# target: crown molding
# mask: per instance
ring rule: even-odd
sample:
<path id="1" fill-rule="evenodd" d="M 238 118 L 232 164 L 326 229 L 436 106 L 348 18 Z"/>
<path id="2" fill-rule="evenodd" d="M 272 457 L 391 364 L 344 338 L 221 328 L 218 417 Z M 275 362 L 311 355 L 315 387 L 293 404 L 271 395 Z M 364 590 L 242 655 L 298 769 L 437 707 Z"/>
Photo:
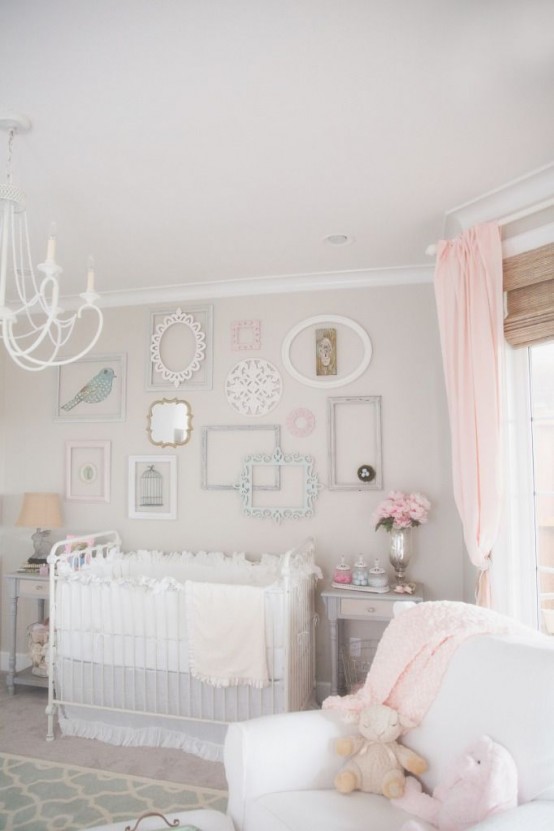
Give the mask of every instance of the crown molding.
<path id="1" fill-rule="evenodd" d="M 490 221 L 499 221 L 503 218 L 540 204 L 554 197 L 554 161 L 523 176 L 513 180 L 500 188 L 488 192 L 466 203 L 447 211 L 445 215 L 444 230 L 444 238 L 450 238 L 467 229 L 477 224 Z"/>
<path id="2" fill-rule="evenodd" d="M 102 292 L 98 303 L 103 308 L 148 305 L 153 304 L 222 298 L 333 290 L 339 290 L 433 283 L 433 267 L 429 265 L 417 265 L 415 266 L 319 273 L 272 276 L 257 278 L 182 284 L 142 288 L 125 291 L 114 291 Z M 64 298 L 64 307 L 68 309 L 77 307 L 80 302 L 76 297 Z"/>

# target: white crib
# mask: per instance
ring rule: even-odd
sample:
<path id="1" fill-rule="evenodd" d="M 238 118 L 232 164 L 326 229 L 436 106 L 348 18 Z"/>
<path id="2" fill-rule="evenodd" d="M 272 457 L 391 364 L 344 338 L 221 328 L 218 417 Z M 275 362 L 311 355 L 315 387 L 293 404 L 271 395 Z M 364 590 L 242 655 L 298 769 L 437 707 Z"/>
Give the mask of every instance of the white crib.
<path id="1" fill-rule="evenodd" d="M 315 682 L 315 582 L 320 574 L 314 559 L 314 542 L 310 539 L 284 554 L 247 555 L 216 552 L 182 552 L 169 554 L 149 551 L 122 553 L 117 532 L 104 532 L 93 535 L 62 540 L 53 547 L 48 559 L 50 567 L 50 636 L 48 722 L 47 740 L 53 740 L 55 714 L 63 734 L 90 737 L 116 744 L 176 747 L 209 759 L 220 759 L 227 723 L 273 713 L 304 709 L 313 705 Z M 261 611 L 261 626 L 253 634 L 267 665 L 263 683 L 252 680 L 203 680 L 192 661 L 194 620 L 190 620 L 191 590 L 210 592 L 208 583 L 219 597 L 242 600 L 246 589 Z M 209 611 L 215 618 L 221 610 L 214 608 Z"/>

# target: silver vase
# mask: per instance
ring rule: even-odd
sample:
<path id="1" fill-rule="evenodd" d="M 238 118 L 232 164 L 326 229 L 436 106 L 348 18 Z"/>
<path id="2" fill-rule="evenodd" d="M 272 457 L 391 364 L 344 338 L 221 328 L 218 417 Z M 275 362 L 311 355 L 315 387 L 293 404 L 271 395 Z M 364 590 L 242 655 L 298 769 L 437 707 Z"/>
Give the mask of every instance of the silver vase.
<path id="1" fill-rule="evenodd" d="M 392 527 L 390 533 L 390 541 L 389 560 L 394 570 L 395 578 L 395 585 L 400 586 L 406 585 L 406 571 L 411 558 L 412 550 L 411 527 L 405 528 L 396 528 Z"/>

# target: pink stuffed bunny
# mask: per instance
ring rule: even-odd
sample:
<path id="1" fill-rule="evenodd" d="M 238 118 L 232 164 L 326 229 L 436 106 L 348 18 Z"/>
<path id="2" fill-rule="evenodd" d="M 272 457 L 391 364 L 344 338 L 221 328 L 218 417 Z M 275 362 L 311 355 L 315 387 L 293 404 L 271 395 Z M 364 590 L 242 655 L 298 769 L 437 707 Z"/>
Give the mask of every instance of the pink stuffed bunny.
<path id="1" fill-rule="evenodd" d="M 515 763 L 508 751 L 487 736 L 483 736 L 457 759 L 451 772 L 434 790 L 432 796 L 423 793 L 419 782 L 411 776 L 407 778 L 403 797 L 391 800 L 394 805 L 425 820 L 440 831 L 465 831 L 491 815 L 517 806 L 518 781 Z M 430 826 L 415 820 L 410 820 L 402 826 L 401 831 L 422 831 Z"/>

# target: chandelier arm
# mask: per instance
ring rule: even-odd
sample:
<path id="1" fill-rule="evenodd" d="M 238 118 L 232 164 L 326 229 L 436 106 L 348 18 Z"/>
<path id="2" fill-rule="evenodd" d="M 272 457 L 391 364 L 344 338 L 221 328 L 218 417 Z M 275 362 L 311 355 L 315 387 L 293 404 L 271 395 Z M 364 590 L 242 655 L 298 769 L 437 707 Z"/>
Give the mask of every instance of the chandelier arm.
<path id="1" fill-rule="evenodd" d="M 30 321 L 33 331 L 39 331 L 40 333 L 30 346 L 24 350 L 18 350 L 19 354 L 25 357 L 36 350 L 50 333 L 53 327 L 59 327 L 59 321 L 57 320 L 58 306 L 58 295 L 59 289 L 58 284 L 53 275 L 47 275 L 41 283 L 39 295 L 34 297 L 25 307 L 17 311 L 25 311 L 29 320 L 29 310 L 38 301 L 46 317 L 42 324 L 40 329 Z M 45 295 L 49 283 L 52 283 L 52 297 L 49 305 Z M 21 338 L 21 334 L 19 337 L 12 332 L 12 340 L 15 342 Z M 56 341 L 59 349 L 59 337 Z M 9 328 L 13 329 L 13 325 Z"/>
<path id="2" fill-rule="evenodd" d="M 0 306 L 4 308 L 6 301 L 7 264 L 8 246 L 8 218 L 10 210 L 9 202 L 5 202 L 3 210 L 2 229 L 2 237 L 0 241 L 1 248 L 0 259 Z"/>
<path id="3" fill-rule="evenodd" d="M 50 366 L 62 366 L 79 360 L 87 354 L 96 344 L 102 331 L 103 323 L 103 314 L 100 308 L 85 302 L 77 311 L 75 318 L 82 318 L 82 312 L 91 309 L 97 316 L 96 330 L 92 339 L 86 347 L 78 353 L 69 357 L 57 359 L 57 355 L 61 346 L 67 342 L 67 337 L 63 342 L 58 342 L 48 359 L 35 358 L 31 353 L 38 345 L 38 341 L 31 347 L 25 350 L 17 349 L 16 339 L 12 331 L 13 325 L 12 321 L 2 321 L 3 339 L 7 350 L 14 362 L 22 368 L 32 371 L 39 371 Z"/>
<path id="4" fill-rule="evenodd" d="M 31 126 L 29 119 L 21 114 L 0 114 L 0 129 L 9 131 L 7 168 L 5 184 L 0 182 L 0 333 L 8 353 L 16 365 L 29 371 L 39 371 L 50 366 L 62 366 L 81 359 L 96 345 L 103 327 L 103 312 L 97 307 L 98 296 L 94 291 L 94 270 L 89 260 L 86 291 L 81 296 L 83 303 L 75 313 L 67 315 L 58 305 L 60 293 L 59 278 L 62 270 L 55 261 L 56 237 L 51 228 L 47 249 L 46 260 L 34 269 L 33 264 L 24 192 L 12 183 L 11 170 L 12 148 L 15 133 L 28 131 Z M 96 314 L 96 327 L 92 319 L 93 335 L 87 346 L 70 357 L 59 357 L 61 351 L 65 352 L 75 331 L 76 323 L 90 309 Z M 11 293 L 14 297 L 15 310 L 6 304 Z M 42 279 L 36 271 L 45 275 Z M 9 278 L 13 283 L 8 287 Z"/>

